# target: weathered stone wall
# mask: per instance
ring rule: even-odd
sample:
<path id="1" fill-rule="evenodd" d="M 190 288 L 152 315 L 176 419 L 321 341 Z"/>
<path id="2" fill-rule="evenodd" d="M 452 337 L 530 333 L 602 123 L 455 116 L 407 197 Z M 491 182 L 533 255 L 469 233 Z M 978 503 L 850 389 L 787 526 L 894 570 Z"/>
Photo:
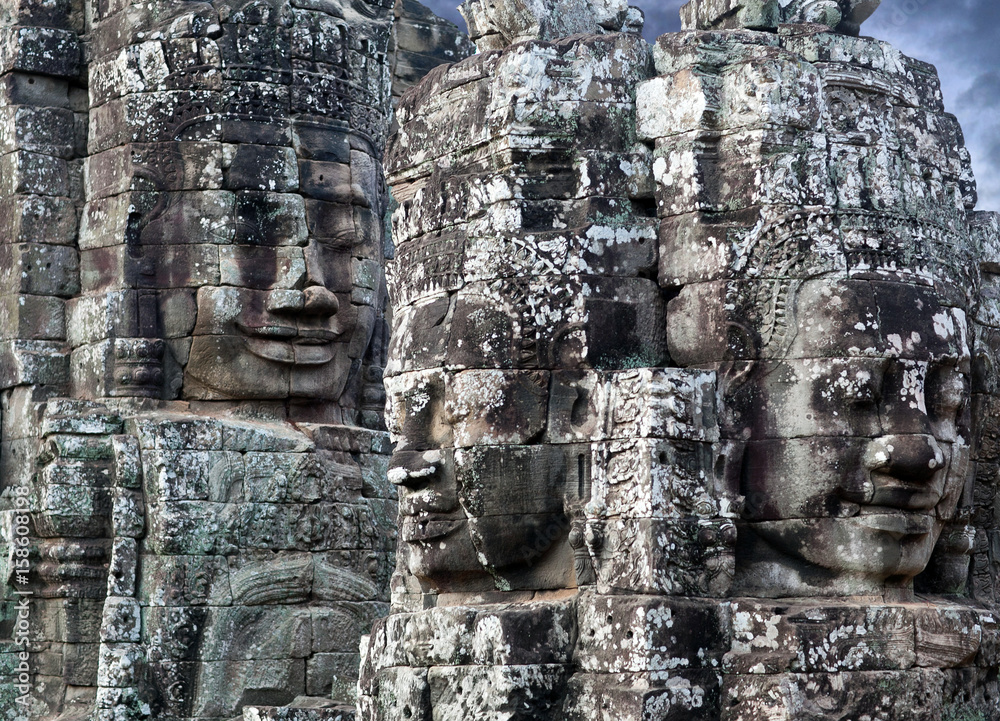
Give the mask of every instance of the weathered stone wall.
<path id="1" fill-rule="evenodd" d="M 389 272 L 395 315 L 387 372 L 390 429 L 398 439 L 388 477 L 400 487 L 400 545 L 391 616 L 376 623 L 363 651 L 359 709 L 361 719 L 928 719 L 996 716 L 997 626 L 993 603 L 992 423 L 993 353 L 990 338 L 995 217 L 973 213 L 976 188 L 956 120 L 944 111 L 934 69 L 875 40 L 852 37 L 878 3 L 692 3 L 683 11 L 689 31 L 660 37 L 649 58 L 635 35 L 606 34 L 603 3 L 573 11 L 555 3 L 536 13 L 516 2 L 464 6 L 481 54 L 432 74 L 402 98 L 387 156 L 398 250 Z M 562 21 L 600 33 L 556 39 Z"/>
<path id="2" fill-rule="evenodd" d="M 639 10 L 617 1 L 465 2 L 476 56 L 455 29 L 412 3 L 243 0 L 204 2 L 21 3 L 0 10 L 0 177 L 0 438 L 1 712 L 14 718 L 344 720 L 381 720 L 881 719 L 885 721 L 992 719 L 998 712 L 997 350 L 1000 231 L 996 214 L 975 212 L 975 184 L 957 121 L 945 112 L 934 69 L 858 32 L 877 0 L 696 0 L 682 9 L 685 31 L 644 43 Z M 396 207 L 390 243 L 382 162 L 394 101 L 400 104 L 385 160 Z"/>
<path id="3" fill-rule="evenodd" d="M 416 81 L 437 56 L 468 54 L 459 35 L 417 6 L 408 13 L 441 33 L 394 42 L 391 4 L 241 0 L 208 3 L 13 3 L 3 9 L 3 232 L 0 384 L 3 406 L 0 448 L 3 602 L 0 710 L 5 717 L 222 719 L 246 713 L 353 715 L 359 638 L 388 608 L 389 575 L 394 565 L 396 491 L 386 480 L 389 442 L 384 430 L 382 375 L 388 338 L 384 258 L 392 249 L 383 224 L 388 198 L 380 163 L 391 113 L 392 66 L 404 63 L 397 88 Z M 268 711 L 291 704 L 319 711 Z"/>

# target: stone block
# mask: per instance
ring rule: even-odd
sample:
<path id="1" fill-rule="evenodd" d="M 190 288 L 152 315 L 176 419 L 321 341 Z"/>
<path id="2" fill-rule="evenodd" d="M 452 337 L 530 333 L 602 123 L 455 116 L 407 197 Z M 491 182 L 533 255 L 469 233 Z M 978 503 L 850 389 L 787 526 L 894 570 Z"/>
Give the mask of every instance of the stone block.
<path id="1" fill-rule="evenodd" d="M 539 435 L 545 429 L 549 373 L 537 371 L 469 370 L 452 375 L 446 386 L 445 410 L 454 429 L 455 447 L 470 447 L 480 444 L 493 445 L 497 444 L 512 445 L 522 444 Z M 483 398 L 493 401 L 484 407 Z"/>
<path id="2" fill-rule="evenodd" d="M 319 500 L 349 500 L 355 497 L 360 489 L 360 471 L 351 458 L 331 452 L 320 452 L 316 454 L 292 453 L 265 453 L 252 451 L 245 454 L 246 474 L 244 495 L 250 501 L 278 503 L 289 502 L 311 502 Z"/>
<path id="3" fill-rule="evenodd" d="M 141 613 L 139 603 L 136 599 L 124 597 L 110 597 L 105 600 L 102 620 L 101 635 L 101 641 L 112 645 L 138 643 L 140 638 Z M 116 685 L 114 684 L 100 684 L 104 685 Z"/>
<path id="4" fill-rule="evenodd" d="M 107 596 L 112 597 L 131 597 L 135 595 L 139 559 L 137 535 L 129 536 L 125 533 L 138 534 L 142 532 L 144 519 L 140 516 L 138 522 L 133 521 L 129 527 L 122 528 L 123 534 L 113 539 L 111 546 L 111 557 L 108 569 L 108 581 Z M 119 510 L 116 506 L 113 521 L 121 526 L 125 524 L 117 514 Z"/>
<path id="5" fill-rule="evenodd" d="M 108 410 L 106 406 L 98 402 L 64 398 L 50 399 L 44 409 L 41 433 L 45 435 L 57 434 L 106 435 L 121 433 L 123 429 L 123 422 L 120 416 Z"/>
<path id="6" fill-rule="evenodd" d="M 407 718 L 416 721 L 431 721 L 430 694 L 427 669 L 399 668 L 382 668 L 377 675 L 367 680 L 363 678 L 359 688 L 358 710 L 362 718 Z"/>
<path id="7" fill-rule="evenodd" d="M 126 643 L 109 643 L 100 645 L 100 669 L 98 675 L 98 683 L 99 687 L 116 688 L 135 688 L 140 679 L 140 670 L 145 660 L 145 650 L 140 644 Z"/>
<path id="8" fill-rule="evenodd" d="M 355 721 L 355 710 L 353 706 L 343 706 L 328 700 L 324 697 L 317 699 L 309 699 L 310 702 L 317 702 L 315 706 L 305 707 L 305 697 L 301 697 L 293 701 L 293 705 L 280 707 L 270 706 L 245 706 L 243 710 L 243 721 Z M 307 687 L 308 685 L 308 668 L 307 670 Z"/>
<path id="9" fill-rule="evenodd" d="M 20 195 L 0 200 L 0 227 L 3 231 L 4 242 L 17 243 L 43 243 L 55 245 L 70 245 L 75 237 L 76 231 L 77 210 L 70 198 L 39 195 Z"/>
<path id="10" fill-rule="evenodd" d="M 195 190 L 175 191 L 139 189 L 111 196 L 93 198 L 84 206 L 80 227 L 80 247 L 83 251 L 135 242 L 133 238 L 137 236 L 142 246 L 173 245 L 203 245 L 224 244 L 234 242 L 236 231 L 234 218 L 236 199 L 232 192 L 220 190 Z"/>
<path id="11" fill-rule="evenodd" d="M 236 714 L 244 697 L 251 696 L 261 705 L 286 705 L 305 692 L 305 662 L 302 658 L 285 660 L 225 661 L 207 662 L 201 665 L 201 675 L 208 688 L 218 689 L 221 693 L 211 696 L 200 694 L 194 698 L 193 715 L 212 718 L 230 717 Z"/>
<path id="12" fill-rule="evenodd" d="M 444 718 L 491 718 L 502 714 L 513 721 L 544 717 L 556 713 L 561 704 L 562 689 L 569 674 L 569 667 L 561 665 L 535 665 L 523 666 L 505 665 L 501 666 L 433 667 L 427 671 L 427 681 L 430 688 L 430 708 L 434 708 L 434 714 Z M 412 718 L 421 718 L 420 714 L 414 714 Z"/>
<path id="13" fill-rule="evenodd" d="M 223 450 L 223 424 L 215 419 L 183 414 L 157 414 L 153 413 L 130 419 L 128 428 L 138 439 L 142 450 L 201 450 L 206 451 Z M 238 447 L 231 450 L 243 450 Z"/>
<path id="14" fill-rule="evenodd" d="M 614 721 L 618 719 L 662 719 L 666 721 L 697 721 L 717 717 L 720 705 L 721 674 L 714 671 L 682 669 L 658 674 L 652 683 L 646 674 L 595 674 L 575 673 L 567 684 L 567 700 L 564 713 L 567 721 Z"/>
<path id="15" fill-rule="evenodd" d="M 305 200 L 302 195 L 295 193 L 286 193 L 254 191 L 240 191 L 236 193 L 235 218 L 235 235 L 232 241 L 237 244 L 273 246 L 294 246 L 306 244 L 308 235 L 306 220 Z"/>
<path id="16" fill-rule="evenodd" d="M 42 486 L 55 484 L 71 486 L 79 486 L 95 488 L 107 488 L 111 483 L 106 465 L 87 461 L 71 460 L 57 460 L 44 466 L 39 475 Z"/>
<path id="17" fill-rule="evenodd" d="M 64 108 L 69 107 L 68 91 L 68 83 L 66 79 L 39 74 L 20 72 L 10 72 L 0 76 L 0 94 L 8 106 L 23 105 L 41 107 Z"/>
<path id="18" fill-rule="evenodd" d="M 321 653 L 311 656 L 306 662 L 306 693 L 312 696 L 325 697 L 347 702 L 353 701 L 357 695 L 357 680 L 360 657 L 357 653 Z"/>
<path id="19" fill-rule="evenodd" d="M 608 517 L 636 519 L 643 518 L 701 518 L 706 520 L 734 513 L 737 500 L 720 487 L 724 479 L 716 478 L 716 450 L 711 444 L 682 441 L 644 440 L 616 441 L 593 445 L 591 458 L 592 470 L 592 500 L 602 505 Z"/>
<path id="20" fill-rule="evenodd" d="M 314 594 L 321 599 L 338 602 L 342 601 L 361 602 L 384 600 L 383 582 L 387 581 L 388 561 L 386 554 L 363 549 L 359 550 L 348 549 L 326 553 L 316 559 L 314 574 Z M 384 533 L 388 537 L 395 534 L 388 530 Z"/>
<path id="21" fill-rule="evenodd" d="M 73 136 L 74 124 L 72 111 L 61 108 L 48 108 L 25 106 L 7 106 L 0 115 L 0 153 L 5 154 L 20 150 L 67 159 L 73 155 L 75 145 Z"/>
<path id="22" fill-rule="evenodd" d="M 0 37 L 0 72 L 5 73 L 15 71 L 73 78 L 78 77 L 81 55 L 78 37 L 75 32 L 61 29 L 45 27 L 6 27 Z"/>
<path id="23" fill-rule="evenodd" d="M 286 425 L 265 425 L 239 422 L 229 419 L 221 428 L 223 449 L 244 452 L 264 452 L 297 453 L 312 450 L 313 442 L 303 433 Z"/>
<path id="24" fill-rule="evenodd" d="M 90 142 L 91 152 L 95 153 L 132 143 L 153 143 L 175 141 L 218 141 L 224 138 L 226 128 L 212 117 L 218 107 L 219 101 L 217 93 L 203 90 L 178 90 L 132 94 L 111 100 L 91 110 L 91 126 L 95 129 Z"/>
<path id="25" fill-rule="evenodd" d="M 781 603 L 775 605 L 739 600 L 732 605 L 732 649 L 725 659 L 726 671 L 732 673 L 779 673 L 785 671 L 799 671 L 805 673 L 830 673 L 856 671 L 887 671 L 912 669 L 916 661 L 914 641 L 914 609 L 898 606 L 869 606 L 831 603 Z"/>
<path id="26" fill-rule="evenodd" d="M 80 291 L 79 264 L 76 250 L 70 247 L 31 243 L 23 243 L 15 245 L 0 245 L 0 261 L 4 270 L 0 274 L 0 285 L 9 293 L 22 293 L 36 295 L 67 297 L 74 295 Z"/>
<path id="27" fill-rule="evenodd" d="M 240 506 L 238 512 L 239 522 L 238 531 L 239 545 L 244 548 L 265 550 L 305 550 L 320 551 L 358 548 L 359 540 L 358 517 L 357 509 L 347 504 L 332 504 L 328 503 L 302 504 L 247 503 Z"/>
<path id="28" fill-rule="evenodd" d="M 144 485 L 148 502 L 155 504 L 162 502 L 208 500 L 212 502 L 231 503 L 241 500 L 241 490 L 244 476 L 243 459 L 240 454 L 228 451 L 197 451 L 145 450 L 142 454 Z"/>
<path id="29" fill-rule="evenodd" d="M 8 339 L 47 340 L 62 341 L 66 336 L 65 303 L 62 299 L 50 296 L 28 295 L 2 295 L 0 299 L 0 337 Z"/>
<path id="30" fill-rule="evenodd" d="M 142 477 L 141 459 L 138 439 L 132 435 L 114 435 L 111 439 L 114 463 L 114 484 L 119 487 L 129 489 L 137 489 L 141 487 Z"/>
<path id="31" fill-rule="evenodd" d="M 232 603 L 229 569 L 225 557 L 204 555 L 168 555 L 144 554 L 142 558 L 142 578 L 137 590 L 137 597 L 142 606 L 226 606 Z"/>
<path id="32" fill-rule="evenodd" d="M 83 250 L 80 255 L 80 285 L 85 292 L 112 290 L 119 288 L 123 278 L 130 277 L 135 287 L 153 289 L 196 288 L 203 286 L 218 286 L 220 282 L 218 246 L 211 244 L 195 245 L 143 245 L 140 257 L 131 257 L 123 245 Z"/>
<path id="33" fill-rule="evenodd" d="M 939 668 L 955 668 L 972 664 L 980 648 L 983 638 L 984 631 L 980 621 L 980 613 L 971 608 L 953 607 L 949 608 L 940 606 L 914 609 L 916 637 L 916 665 L 920 667 Z"/>
<path id="34" fill-rule="evenodd" d="M 659 438 L 673 438 L 697 441 L 717 441 L 717 429 L 715 401 L 715 375 L 709 372 L 689 371 L 675 371 L 671 369 L 641 369 L 610 374 L 608 438 L 652 437 Z"/>
<path id="35" fill-rule="evenodd" d="M 82 686 L 95 686 L 97 682 L 100 643 L 68 643 L 63 645 L 63 663 L 62 674 L 68 684 Z"/>
<path id="36" fill-rule="evenodd" d="M 120 488 L 114 488 L 112 494 L 112 520 L 114 533 L 118 536 L 123 538 L 132 539 L 141 537 L 145 529 L 144 504 L 144 496 L 137 491 Z"/>
<path id="37" fill-rule="evenodd" d="M 283 193 L 297 190 L 299 185 L 299 175 L 294 148 L 243 143 L 235 146 L 225 146 L 223 157 L 224 187 L 234 190 L 257 190 Z"/>
<path id="38" fill-rule="evenodd" d="M 2 172 L 4 193 L 8 195 L 25 194 L 62 197 L 69 195 L 69 172 L 66 161 L 55 156 L 22 150 L 16 150 L 0 156 L 0 172 Z"/>
<path id="39" fill-rule="evenodd" d="M 290 604 L 307 600 L 313 589 L 315 562 L 312 554 L 302 552 L 280 551 L 275 553 L 246 551 L 230 559 L 228 584 L 232 594 L 232 603 L 237 605 L 254 606 L 265 604 Z"/>
<path id="40" fill-rule="evenodd" d="M 39 492 L 39 503 L 40 511 L 54 527 L 69 524 L 89 529 L 104 527 L 104 521 L 110 517 L 111 501 L 109 489 L 84 485 L 52 484 L 42 486 Z M 79 535 L 92 535 L 85 532 Z"/>
<path id="41" fill-rule="evenodd" d="M 936 718 L 942 705 L 943 673 L 938 670 L 907 671 L 845 672 L 834 674 L 799 675 L 793 674 L 727 676 L 724 683 L 722 699 L 727 721 L 749 721 L 763 717 L 784 721 L 799 718 L 805 708 L 835 708 L 849 716 L 876 715 L 889 721 L 922 721 Z"/>
<path id="42" fill-rule="evenodd" d="M 610 597 L 588 594 L 582 597 L 578 610 L 578 644 L 574 655 L 582 671 L 589 673 L 647 673 L 668 678 L 671 670 L 696 668 L 721 669 L 723 654 L 729 651 L 731 640 L 729 604 L 717 601 L 640 596 L 622 596 Z"/>
<path id="43" fill-rule="evenodd" d="M 341 602 L 329 601 L 320 607 L 312 607 L 310 611 L 312 618 L 312 654 L 326 654 L 345 655 L 357 653 L 359 638 L 370 631 L 375 620 L 386 615 L 388 611 L 388 604 L 372 602 Z"/>
<path id="44" fill-rule="evenodd" d="M 85 170 L 89 196 L 93 200 L 144 190 L 161 191 L 216 190 L 222 187 L 222 145 L 215 143 L 157 143 L 153 144 L 129 144 L 88 156 L 85 161 Z M 169 173 L 161 171 L 165 165 Z"/>
<path id="45" fill-rule="evenodd" d="M 146 542 L 148 549 L 154 553 L 169 555 L 181 554 L 202 555 L 216 555 L 229 553 L 239 547 L 238 538 L 240 525 L 238 508 L 231 504 L 211 503 L 203 501 L 181 501 L 148 506 L 147 511 L 148 528 Z"/>
<path id="46" fill-rule="evenodd" d="M 728 593 L 735 565 L 733 550 L 736 539 L 736 528 L 731 519 L 719 519 L 710 521 L 653 519 L 619 520 L 612 519 L 601 525 L 602 544 L 596 562 L 598 589 L 603 592 L 680 595 L 715 597 Z"/>
<path id="47" fill-rule="evenodd" d="M 262 248 L 254 246 L 239 245 L 220 248 L 220 272 L 222 285 L 258 289 L 300 289 L 306 282 L 306 258 L 302 249 L 297 247 L 283 248 Z M 338 277 L 349 280 L 350 274 L 349 258 L 345 258 L 346 263 L 329 267 L 333 271 L 340 271 L 331 274 L 329 289 L 342 292 L 351 288 L 345 286 L 344 280 L 338 281 Z"/>
<path id="48" fill-rule="evenodd" d="M 198 650 L 198 660 L 211 662 L 224 661 L 235 662 L 255 660 L 279 660 L 304 659 L 310 655 L 311 643 L 311 619 L 309 609 L 295 606 L 275 605 L 209 607 Z"/>

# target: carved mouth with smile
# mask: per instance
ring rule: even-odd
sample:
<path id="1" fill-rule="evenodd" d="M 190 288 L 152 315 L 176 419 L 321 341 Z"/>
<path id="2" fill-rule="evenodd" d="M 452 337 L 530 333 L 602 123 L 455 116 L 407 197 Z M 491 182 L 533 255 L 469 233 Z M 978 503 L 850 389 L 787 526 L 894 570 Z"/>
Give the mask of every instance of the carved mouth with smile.
<path id="1" fill-rule="evenodd" d="M 419 542 L 426 542 L 444 538 L 452 534 L 463 526 L 467 521 L 463 518 L 449 518 L 430 515 L 426 516 L 404 516 L 401 531 L 401 537 L 403 541 L 408 543 Z"/>
<path id="2" fill-rule="evenodd" d="M 279 324 L 253 325 L 237 323 L 237 327 L 243 335 L 247 349 L 255 356 L 274 362 L 290 365 L 322 365 L 331 361 L 335 354 L 333 344 L 341 334 L 326 328 L 313 328 Z"/>

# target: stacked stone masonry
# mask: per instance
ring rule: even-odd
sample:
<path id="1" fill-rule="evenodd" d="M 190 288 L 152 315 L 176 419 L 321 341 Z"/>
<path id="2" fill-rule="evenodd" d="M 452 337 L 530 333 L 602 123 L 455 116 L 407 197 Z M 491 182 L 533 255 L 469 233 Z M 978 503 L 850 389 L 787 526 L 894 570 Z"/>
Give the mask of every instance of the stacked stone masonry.
<path id="1" fill-rule="evenodd" d="M 4 585 L 0 656 L 0 716 L 6 719 L 107 719 L 353 718 L 361 635 L 389 609 L 389 576 L 394 566 L 396 491 L 386 480 L 390 442 L 384 429 L 382 377 L 388 336 L 384 259 L 393 249 L 383 227 L 388 198 L 381 165 L 393 95 L 418 79 L 433 57 L 459 59 L 469 52 L 456 29 L 416 4 L 260 1 L 206 2 L 18 2 L 3 7 L 0 54 L 2 173 L 0 399 L 2 403 L 0 564 Z M 407 69 L 394 83 L 392 67 Z"/>
<path id="2" fill-rule="evenodd" d="M 0 441 L 0 716 L 65 721 L 515 721 L 992 721 L 1000 716 L 1000 526 L 996 498 L 1000 467 L 1000 215 L 976 210 L 975 179 L 957 120 L 945 110 L 935 69 L 859 32 L 879 0 L 692 0 L 681 11 L 684 31 L 644 42 L 641 11 L 620 0 L 465 0 L 470 39 L 412 0 L 13 1 L 0 10 Z"/>
<path id="3" fill-rule="evenodd" d="M 397 438 L 388 478 L 400 488 L 400 541 L 391 616 L 376 623 L 363 648 L 360 719 L 784 720 L 801 719 L 993 719 L 1000 715 L 995 594 L 991 389 L 996 385 L 989 316 L 997 215 L 975 212 L 975 185 L 958 122 L 945 112 L 935 69 L 857 32 L 878 2 L 696 2 L 681 10 L 686 29 L 647 46 L 628 24 L 606 22 L 609 6 L 597 2 L 564 14 L 556 2 L 535 13 L 517 2 L 463 5 L 480 54 L 432 73 L 401 99 L 386 156 L 387 177 L 400 208 L 392 216 L 397 258 L 388 265 L 395 314 L 386 375 L 389 429 Z"/>

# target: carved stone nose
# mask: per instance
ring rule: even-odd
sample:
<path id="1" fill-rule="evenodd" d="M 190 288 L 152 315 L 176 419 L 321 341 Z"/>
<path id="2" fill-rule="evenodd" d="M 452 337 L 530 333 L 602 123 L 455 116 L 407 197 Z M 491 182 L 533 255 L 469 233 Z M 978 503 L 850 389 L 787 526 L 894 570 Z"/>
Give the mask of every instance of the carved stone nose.
<path id="1" fill-rule="evenodd" d="M 908 435 L 887 435 L 872 440 L 866 450 L 864 460 L 867 470 L 880 472 L 902 481 L 922 482 L 932 480 L 944 466 L 946 459 L 943 451 L 934 436 L 923 434 L 912 434 Z"/>
<path id="2" fill-rule="evenodd" d="M 335 294 L 323 286 L 310 286 L 303 291 L 304 295 L 304 305 L 303 312 L 315 315 L 330 316 L 336 314 L 339 309 L 339 302 Z"/>
<path id="3" fill-rule="evenodd" d="M 434 481 L 439 467 L 442 462 L 442 454 L 438 449 L 420 452 L 398 452 L 394 453 L 388 475 L 388 480 L 395 485 L 416 488 L 424 486 Z"/>

